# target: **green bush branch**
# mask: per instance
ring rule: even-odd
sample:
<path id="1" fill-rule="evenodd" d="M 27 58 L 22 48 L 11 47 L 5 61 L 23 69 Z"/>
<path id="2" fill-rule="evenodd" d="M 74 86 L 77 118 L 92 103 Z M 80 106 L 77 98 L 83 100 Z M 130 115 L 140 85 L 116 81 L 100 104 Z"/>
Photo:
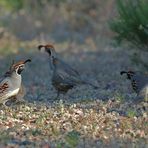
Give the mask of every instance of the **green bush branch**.
<path id="1" fill-rule="evenodd" d="M 140 49 L 148 51 L 148 4 L 146 0 L 116 0 L 118 15 L 118 17 L 112 21 L 110 23 L 110 27 L 112 31 L 116 33 L 115 38 L 118 43 L 120 43 L 125 40 L 126 41 L 130 42 L 133 45 L 139 48 Z"/>

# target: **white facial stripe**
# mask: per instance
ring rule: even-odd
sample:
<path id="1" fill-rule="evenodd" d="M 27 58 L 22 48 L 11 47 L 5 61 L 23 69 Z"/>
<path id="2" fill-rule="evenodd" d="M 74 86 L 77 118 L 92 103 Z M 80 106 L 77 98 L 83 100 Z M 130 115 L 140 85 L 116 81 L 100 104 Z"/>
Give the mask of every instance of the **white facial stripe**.
<path id="1" fill-rule="evenodd" d="M 24 67 L 24 64 L 20 64 L 16 69 L 17 71 L 20 67 Z"/>
<path id="2" fill-rule="evenodd" d="M 19 67 L 24 66 L 24 64 L 20 64 Z"/>

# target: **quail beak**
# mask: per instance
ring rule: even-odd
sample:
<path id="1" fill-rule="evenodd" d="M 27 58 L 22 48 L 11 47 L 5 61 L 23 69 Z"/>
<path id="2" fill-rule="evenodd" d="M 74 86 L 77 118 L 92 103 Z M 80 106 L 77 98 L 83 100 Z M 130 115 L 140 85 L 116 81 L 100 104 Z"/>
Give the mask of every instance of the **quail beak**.
<path id="1" fill-rule="evenodd" d="M 23 65 L 20 69 L 23 71 L 25 69 L 25 65 Z"/>

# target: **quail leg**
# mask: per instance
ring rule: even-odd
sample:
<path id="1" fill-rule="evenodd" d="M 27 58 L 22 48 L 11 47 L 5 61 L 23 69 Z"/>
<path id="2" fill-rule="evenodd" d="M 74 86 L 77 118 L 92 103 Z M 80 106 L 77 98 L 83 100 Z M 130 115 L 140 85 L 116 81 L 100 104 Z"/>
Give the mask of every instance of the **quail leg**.
<path id="1" fill-rule="evenodd" d="M 57 100 L 59 98 L 60 94 L 59 90 L 58 92 L 57 90 L 57 97 L 56 95 L 55 100 Z"/>
<path id="2" fill-rule="evenodd" d="M 24 103 L 25 102 L 24 97 L 26 94 L 26 89 L 22 83 L 19 91 L 20 92 L 16 95 L 15 100 L 16 98 L 16 103 L 20 102 Z"/>

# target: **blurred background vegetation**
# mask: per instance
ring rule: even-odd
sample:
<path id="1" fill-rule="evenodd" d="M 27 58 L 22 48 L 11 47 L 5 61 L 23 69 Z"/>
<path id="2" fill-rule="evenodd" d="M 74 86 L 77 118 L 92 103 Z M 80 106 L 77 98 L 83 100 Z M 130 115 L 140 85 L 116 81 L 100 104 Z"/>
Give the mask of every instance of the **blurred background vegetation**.
<path id="1" fill-rule="evenodd" d="M 89 40 L 94 40 L 92 41 L 97 42 L 103 38 L 111 36 L 111 32 L 108 26 L 108 20 L 113 16 L 114 12 L 115 0 L 108 0 L 104 1 L 96 0 L 91 1 L 87 0 L 24 0 L 0 0 L 0 39 L 7 39 L 8 43 L 4 42 L 0 45 L 5 44 L 0 48 L 7 46 L 11 46 L 11 48 L 16 46 L 20 46 L 21 41 L 24 46 L 25 42 L 29 45 L 31 45 L 30 41 L 42 41 L 49 42 L 53 41 L 58 42 L 76 42 L 81 44 Z M 10 45 L 10 41 L 13 41 Z"/>
<path id="2" fill-rule="evenodd" d="M 72 43 L 94 45 L 92 46 L 98 48 L 99 44 L 106 44 L 110 40 L 115 39 L 117 43 L 123 43 L 127 46 L 135 50 L 135 52 L 132 57 L 132 60 L 136 63 L 142 63 L 147 66 L 147 60 L 145 64 L 141 59 L 141 51 L 148 52 L 148 4 L 147 0 L 104 0 L 91 0 L 93 1 L 85 0 L 19 0 L 0 0 L 0 41 L 1 47 L 0 52 L 5 51 L 6 53 L 13 52 L 18 52 L 18 49 L 23 49 L 27 47 L 34 48 L 40 42 Z M 9 50 L 10 48 L 14 50 Z"/>

